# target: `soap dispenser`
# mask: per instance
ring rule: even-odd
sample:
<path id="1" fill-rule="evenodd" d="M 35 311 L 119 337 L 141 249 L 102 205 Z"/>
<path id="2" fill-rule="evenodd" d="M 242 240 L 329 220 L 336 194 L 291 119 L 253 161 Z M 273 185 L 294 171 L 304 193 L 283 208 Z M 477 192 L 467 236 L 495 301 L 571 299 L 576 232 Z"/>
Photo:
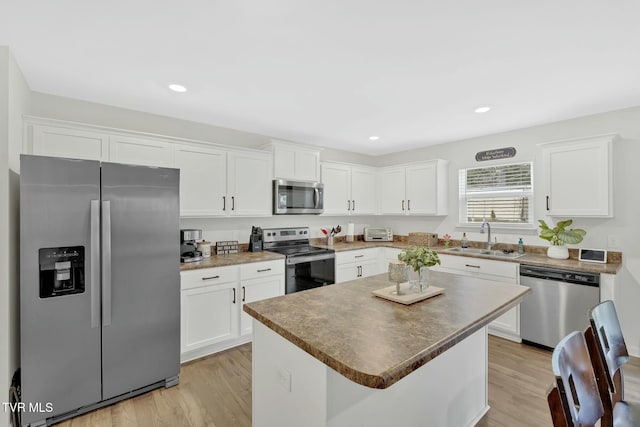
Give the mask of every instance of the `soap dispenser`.
<path id="1" fill-rule="evenodd" d="M 518 254 L 524 254 L 524 247 L 522 238 L 519 238 L 518 245 Z"/>
<path id="2" fill-rule="evenodd" d="M 461 241 L 461 247 L 464 248 L 468 248 L 468 240 L 466 236 L 466 232 L 464 232 Z"/>

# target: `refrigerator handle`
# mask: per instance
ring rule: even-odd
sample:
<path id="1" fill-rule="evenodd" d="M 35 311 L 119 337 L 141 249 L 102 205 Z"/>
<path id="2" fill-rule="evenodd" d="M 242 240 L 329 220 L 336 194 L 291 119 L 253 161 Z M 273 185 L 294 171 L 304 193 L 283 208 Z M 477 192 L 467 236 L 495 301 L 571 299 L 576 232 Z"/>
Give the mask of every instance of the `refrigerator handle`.
<path id="1" fill-rule="evenodd" d="M 102 201 L 102 285 L 102 327 L 111 325 L 111 222 L 110 201 Z"/>
<path id="2" fill-rule="evenodd" d="M 91 308 L 91 328 L 95 328 L 100 326 L 100 243 L 100 200 L 91 200 L 90 205 L 91 224 L 90 225 L 91 230 L 90 235 L 90 256 L 91 268 L 90 272 Z"/>

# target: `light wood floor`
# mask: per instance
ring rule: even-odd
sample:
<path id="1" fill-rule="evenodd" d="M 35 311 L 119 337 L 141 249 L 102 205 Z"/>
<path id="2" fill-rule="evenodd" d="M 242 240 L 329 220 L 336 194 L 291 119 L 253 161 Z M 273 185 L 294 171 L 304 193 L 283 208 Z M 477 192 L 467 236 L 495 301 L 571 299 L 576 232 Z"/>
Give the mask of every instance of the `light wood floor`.
<path id="1" fill-rule="evenodd" d="M 251 345 L 247 344 L 182 366 L 180 385 L 167 389 L 160 389 L 64 422 L 59 425 L 64 427 L 151 426 L 238 427 L 251 425 Z M 477 427 L 533 427 L 552 426 L 546 402 L 546 392 L 553 379 L 550 362 L 551 352 L 489 336 L 489 398 L 490 410 Z M 625 368 L 625 384 L 626 398 L 640 401 L 640 359 L 633 359 Z"/>

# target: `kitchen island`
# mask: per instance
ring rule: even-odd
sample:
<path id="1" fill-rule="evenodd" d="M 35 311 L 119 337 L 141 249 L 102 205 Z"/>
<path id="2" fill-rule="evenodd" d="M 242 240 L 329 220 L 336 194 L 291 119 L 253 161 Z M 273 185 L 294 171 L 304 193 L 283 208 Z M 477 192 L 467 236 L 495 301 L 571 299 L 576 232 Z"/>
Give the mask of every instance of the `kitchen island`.
<path id="1" fill-rule="evenodd" d="M 445 293 L 421 302 L 406 306 L 372 296 L 370 292 L 390 285 L 385 274 L 261 301 L 244 305 L 244 310 L 254 318 L 252 419 L 254 426 L 352 426 L 393 425 L 472 426 L 487 412 L 487 324 L 523 300 L 530 290 L 526 287 L 437 272 L 433 272 L 431 284 L 443 288 Z"/>

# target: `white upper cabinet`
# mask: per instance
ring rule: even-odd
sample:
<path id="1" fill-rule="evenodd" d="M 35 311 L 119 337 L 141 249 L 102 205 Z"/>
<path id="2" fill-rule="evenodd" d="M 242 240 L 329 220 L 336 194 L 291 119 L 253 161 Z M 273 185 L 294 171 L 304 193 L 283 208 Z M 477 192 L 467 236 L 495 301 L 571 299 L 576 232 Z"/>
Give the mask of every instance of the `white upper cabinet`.
<path id="1" fill-rule="evenodd" d="M 323 162 L 321 168 L 321 176 L 324 187 L 324 214 L 335 215 L 368 215 L 375 214 L 377 210 L 377 193 L 376 184 L 377 174 L 375 168 L 348 165 L 339 163 Z"/>
<path id="2" fill-rule="evenodd" d="M 212 148 L 180 144 L 175 146 L 174 155 L 174 167 L 180 169 L 180 209 L 182 217 L 202 217 L 223 216 L 227 215 L 225 208 L 227 192 L 227 156 L 226 151 Z"/>
<path id="3" fill-rule="evenodd" d="M 615 135 L 607 135 L 578 140 L 563 142 L 543 144 L 542 149 L 545 174 L 545 205 L 548 215 L 555 216 L 572 217 L 576 216 L 587 217 L 613 217 L 613 183 L 611 161 L 612 163 L 612 145 Z"/>
<path id="4" fill-rule="evenodd" d="M 228 154 L 227 209 L 230 215 L 239 216 L 270 216 L 272 212 L 272 186 L 270 177 L 272 176 L 271 157 L 269 153 L 253 152 L 236 152 L 230 151 Z"/>
<path id="5" fill-rule="evenodd" d="M 381 191 L 380 210 L 382 214 L 419 215 L 444 215 L 448 214 L 447 197 L 447 177 L 448 161 L 438 159 L 405 166 L 383 168 L 380 174 L 380 183 Z"/>
<path id="6" fill-rule="evenodd" d="M 320 153 L 318 149 L 295 144 L 274 141 L 265 147 L 272 149 L 273 161 L 273 178 L 308 181 L 320 181 Z"/>
<path id="7" fill-rule="evenodd" d="M 34 124 L 32 127 L 32 153 L 36 155 L 71 158 L 91 160 L 109 160 L 108 141 L 109 136 L 105 133 L 62 127 Z"/>
<path id="8" fill-rule="evenodd" d="M 389 167 L 381 169 L 380 176 L 380 187 L 381 191 L 380 198 L 380 212 L 383 214 L 406 214 L 405 185 L 405 167 Z"/>
<path id="9" fill-rule="evenodd" d="M 109 160 L 112 162 L 150 166 L 169 167 L 172 165 L 172 144 L 166 142 L 153 139 L 125 136 L 113 135 L 109 137 L 109 149 L 110 153 Z"/>

